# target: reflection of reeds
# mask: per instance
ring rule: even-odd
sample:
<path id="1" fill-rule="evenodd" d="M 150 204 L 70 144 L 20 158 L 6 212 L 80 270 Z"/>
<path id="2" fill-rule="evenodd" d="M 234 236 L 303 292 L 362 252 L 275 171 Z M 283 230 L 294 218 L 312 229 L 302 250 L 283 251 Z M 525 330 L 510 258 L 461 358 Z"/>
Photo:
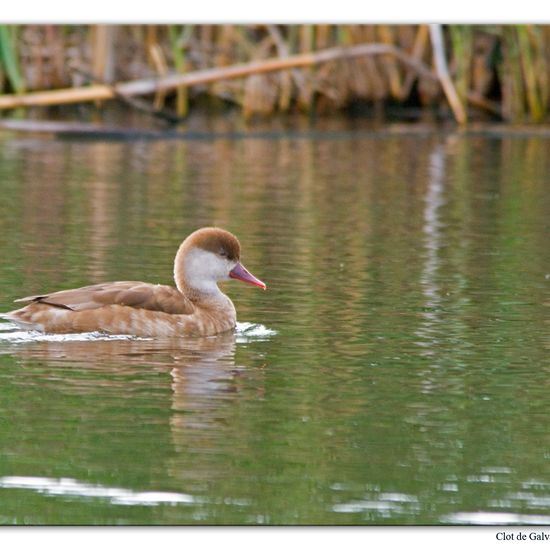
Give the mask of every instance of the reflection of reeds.
<path id="1" fill-rule="evenodd" d="M 381 105 L 388 102 L 424 105 L 433 105 L 449 99 L 448 89 L 454 89 L 457 103 L 474 105 L 492 112 L 500 112 L 505 120 L 541 122 L 547 115 L 550 27 L 541 25 L 476 26 L 450 25 L 442 28 L 444 41 L 440 43 L 450 73 L 440 82 L 419 73 L 392 55 L 367 55 L 350 59 L 333 60 L 314 66 L 287 69 L 269 74 L 252 74 L 237 80 L 222 80 L 189 88 L 181 86 L 175 90 L 175 109 L 180 116 L 188 114 L 190 102 L 200 94 L 205 94 L 219 103 L 228 102 L 239 106 L 246 117 L 298 110 L 304 112 L 336 110 L 358 100 Z M 44 90 L 85 84 L 84 74 L 94 75 L 97 81 L 111 83 L 200 70 L 278 58 L 333 48 L 375 43 L 397 48 L 412 59 L 432 65 L 433 47 L 427 25 L 272 25 L 152 25 L 142 26 L 120 25 L 63 26 L 45 25 L 0 26 L 0 91 L 21 93 L 25 90 Z M 163 91 L 155 94 L 155 106 L 160 109 L 169 98 Z M 80 68 L 80 73 L 70 70 L 75 66 Z"/>

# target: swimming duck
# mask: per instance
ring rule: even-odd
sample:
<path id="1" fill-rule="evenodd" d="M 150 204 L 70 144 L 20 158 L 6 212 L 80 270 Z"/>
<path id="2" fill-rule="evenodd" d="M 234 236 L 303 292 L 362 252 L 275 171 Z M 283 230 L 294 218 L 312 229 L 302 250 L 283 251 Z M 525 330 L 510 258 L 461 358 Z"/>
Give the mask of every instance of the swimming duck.
<path id="1" fill-rule="evenodd" d="M 199 336 L 209 336 L 233 329 L 236 325 L 236 312 L 233 303 L 218 287 L 218 282 L 235 279 L 266 289 L 266 285 L 247 270 L 240 261 L 240 244 L 237 238 L 228 231 L 214 227 L 205 227 L 194 232 L 183 241 L 176 254 L 174 264 L 174 276 L 176 287 L 133 281 L 121 281 L 98 284 L 46 294 L 24 297 L 15 302 L 31 302 L 25 307 L 0 315 L 5 319 L 27 329 L 50 333 L 73 333 L 98 331 L 111 334 L 125 334 L 150 337 Z"/>

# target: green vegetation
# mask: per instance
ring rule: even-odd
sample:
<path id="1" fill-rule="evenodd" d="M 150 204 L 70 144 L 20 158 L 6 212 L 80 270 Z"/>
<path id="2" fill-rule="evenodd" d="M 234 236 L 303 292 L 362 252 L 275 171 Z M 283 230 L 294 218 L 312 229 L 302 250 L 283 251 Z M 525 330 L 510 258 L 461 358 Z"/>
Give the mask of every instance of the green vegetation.
<path id="1" fill-rule="evenodd" d="M 10 87 L 16 92 L 20 93 L 24 91 L 23 77 L 19 65 L 19 61 L 15 45 L 17 38 L 17 28 L 13 26 L 0 25 L 0 51 L 1 69 L 0 76 L 4 81 L 4 72 Z"/>

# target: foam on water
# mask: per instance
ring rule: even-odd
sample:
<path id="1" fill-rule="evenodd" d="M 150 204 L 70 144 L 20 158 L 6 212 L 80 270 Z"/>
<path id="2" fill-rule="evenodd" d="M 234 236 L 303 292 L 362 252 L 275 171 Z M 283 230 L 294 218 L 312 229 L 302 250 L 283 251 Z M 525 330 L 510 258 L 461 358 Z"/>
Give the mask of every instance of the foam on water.
<path id="1" fill-rule="evenodd" d="M 22 329 L 14 323 L 7 322 L 5 323 L 0 323 L 0 342 L 18 343 L 39 342 L 69 342 L 102 341 L 139 340 L 148 340 L 152 339 L 130 335 L 111 335 L 98 332 L 91 332 L 71 334 L 47 334 L 37 331 L 32 330 L 28 331 Z M 276 334 L 276 331 L 269 329 L 261 324 L 245 322 L 237 322 L 235 333 L 237 343 L 245 343 L 253 340 L 258 341 L 266 340 Z"/>
<path id="2" fill-rule="evenodd" d="M 236 331 L 236 339 L 237 343 L 247 342 L 251 340 L 260 341 L 266 340 L 277 334 L 275 330 L 270 329 L 261 324 L 245 322 L 237 322 Z"/>
<path id="3" fill-rule="evenodd" d="M 32 330 L 24 330 L 12 323 L 0 323 L 0 342 L 20 343 L 33 342 L 75 342 L 105 340 L 126 340 L 145 339 L 129 335 L 110 335 L 98 332 L 92 332 L 69 334 L 48 334 Z"/>

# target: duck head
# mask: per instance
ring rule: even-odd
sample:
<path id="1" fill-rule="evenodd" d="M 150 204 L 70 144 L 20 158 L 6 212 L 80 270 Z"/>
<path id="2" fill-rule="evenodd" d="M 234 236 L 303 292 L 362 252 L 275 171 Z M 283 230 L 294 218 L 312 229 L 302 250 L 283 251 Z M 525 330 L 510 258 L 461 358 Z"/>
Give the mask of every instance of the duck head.
<path id="1" fill-rule="evenodd" d="M 179 290 L 185 293 L 186 288 L 203 293 L 210 294 L 219 291 L 216 283 L 234 278 L 266 290 L 266 285 L 247 270 L 240 261 L 240 244 L 238 240 L 231 232 L 215 227 L 206 227 L 195 231 L 184 240 L 180 247 L 176 256 L 174 273 L 176 284 Z"/>

